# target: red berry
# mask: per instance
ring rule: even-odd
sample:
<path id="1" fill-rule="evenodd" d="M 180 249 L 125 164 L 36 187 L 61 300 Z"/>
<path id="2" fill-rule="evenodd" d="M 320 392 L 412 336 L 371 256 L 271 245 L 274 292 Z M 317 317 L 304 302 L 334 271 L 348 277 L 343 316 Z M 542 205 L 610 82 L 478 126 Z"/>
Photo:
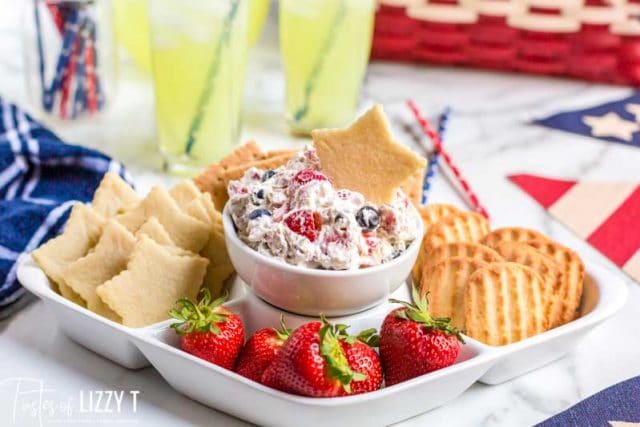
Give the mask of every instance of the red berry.
<path id="1" fill-rule="evenodd" d="M 359 372 L 366 373 L 367 378 L 361 381 L 355 381 L 351 383 L 351 394 L 359 394 L 378 390 L 381 386 L 383 378 L 383 372 L 380 359 L 376 351 L 368 345 L 359 341 L 356 341 L 351 345 L 342 342 L 342 347 L 350 366 L 354 371 Z"/>
<path id="2" fill-rule="evenodd" d="M 170 316 L 180 321 L 170 325 L 180 336 L 181 348 L 191 354 L 227 369 L 232 369 L 239 354 L 244 340 L 244 328 L 241 319 L 221 304 L 226 300 L 226 296 L 212 302 L 208 289 L 203 289 L 201 299 L 197 305 L 185 298 L 177 302 L 178 308 L 169 311 Z"/>
<path id="3" fill-rule="evenodd" d="M 282 329 L 266 328 L 258 330 L 246 343 L 241 352 L 236 367 L 236 372 L 241 375 L 253 380 L 257 382 L 261 382 L 264 372 L 271 364 L 279 352 L 283 344 L 290 334 L 292 330 L 287 329 L 281 317 Z"/>
<path id="4" fill-rule="evenodd" d="M 428 313 L 426 298 L 420 298 L 414 289 L 414 296 L 415 306 L 403 302 L 405 306 L 394 310 L 386 316 L 381 329 L 380 338 L 380 354 L 384 368 L 386 385 L 390 386 L 453 364 L 459 354 L 461 338 L 457 329 L 450 325 L 450 319 L 434 318 Z"/>
<path id="5" fill-rule="evenodd" d="M 381 239 L 376 236 L 369 233 L 363 233 L 363 237 L 365 238 L 366 245 L 367 243 L 368 250 L 367 255 L 371 255 L 378 249 L 381 244 Z"/>
<path id="6" fill-rule="evenodd" d="M 346 326 L 342 325 L 333 326 L 324 321 L 307 323 L 296 329 L 283 346 L 275 360 L 265 372 L 262 379 L 264 384 L 285 392 L 314 397 L 331 397 L 362 393 L 379 389 L 382 382 L 382 367 L 377 353 L 365 344 L 346 334 Z M 368 340 L 372 338 L 372 331 L 366 331 Z"/>
<path id="7" fill-rule="evenodd" d="M 310 169 L 303 169 L 298 171 L 292 180 L 298 185 L 303 185 L 313 181 L 328 181 L 328 178 L 323 174 L 317 171 Z"/>
<path id="8" fill-rule="evenodd" d="M 288 228 L 292 230 L 295 233 L 303 236 L 307 238 L 312 242 L 316 240 L 322 225 L 321 219 L 319 213 L 309 210 L 298 210 L 292 212 L 287 215 L 284 221 Z"/>
<path id="9" fill-rule="evenodd" d="M 391 209 L 383 205 L 380 210 L 380 227 L 384 230 L 388 232 L 392 232 L 396 229 L 397 223 L 397 218 L 395 212 Z"/>

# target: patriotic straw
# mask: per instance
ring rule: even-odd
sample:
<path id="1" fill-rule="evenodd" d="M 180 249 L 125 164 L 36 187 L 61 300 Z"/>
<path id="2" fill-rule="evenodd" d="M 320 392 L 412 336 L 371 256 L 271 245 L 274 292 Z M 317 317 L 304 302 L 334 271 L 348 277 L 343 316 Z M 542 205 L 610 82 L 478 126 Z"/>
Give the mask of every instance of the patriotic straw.
<path id="1" fill-rule="evenodd" d="M 58 58 L 58 62 L 56 66 L 56 72 L 51 85 L 44 95 L 44 101 L 46 111 L 51 111 L 53 107 L 53 101 L 55 94 L 61 87 L 65 69 L 68 65 L 71 58 L 71 52 L 74 41 L 80 30 L 80 26 L 78 22 L 78 13 L 76 10 L 72 10 L 69 14 L 68 19 L 64 25 L 64 32 L 62 35 L 62 49 Z"/>
<path id="2" fill-rule="evenodd" d="M 49 10 L 53 20 L 60 33 L 64 31 L 65 17 L 62 13 L 57 4 L 47 2 L 46 5 Z M 40 0 L 35 0 L 36 3 Z"/>
<path id="3" fill-rule="evenodd" d="M 44 95 L 45 91 L 45 75 L 44 52 L 42 38 L 42 33 L 40 15 L 38 5 L 38 0 L 34 0 L 34 16 L 36 28 L 37 47 L 38 53 L 38 66 L 39 78 L 41 87 L 41 91 Z M 42 103 L 45 109 L 44 97 Z"/>
<path id="4" fill-rule="evenodd" d="M 104 102 L 104 95 L 102 89 L 101 90 L 100 75 L 96 71 L 98 68 L 98 62 L 99 58 L 97 54 L 96 45 L 95 41 L 97 40 L 97 28 L 96 24 L 92 20 L 91 24 L 89 41 L 92 54 L 92 73 L 94 80 L 94 85 L 96 93 L 96 101 L 98 110 L 102 109 Z"/>
<path id="5" fill-rule="evenodd" d="M 87 70 L 85 55 L 81 54 L 78 54 L 77 63 L 78 61 L 77 69 L 75 75 L 75 86 L 74 97 L 72 103 L 72 118 L 76 118 L 81 112 L 86 110 L 87 89 L 86 86 L 86 68 Z M 80 45 L 79 52 L 84 52 L 89 39 L 89 24 L 88 20 L 83 23 L 80 35 Z"/>
<path id="6" fill-rule="evenodd" d="M 69 63 L 72 50 L 72 46 L 80 28 L 78 21 L 79 12 L 72 8 L 69 14 L 68 19 L 65 23 L 64 28 L 62 49 L 56 66 L 55 75 L 50 87 L 44 94 L 44 105 L 46 110 L 50 112 L 52 111 L 55 93 L 60 89 L 65 70 Z"/>
<path id="7" fill-rule="evenodd" d="M 95 24 L 88 22 L 90 35 L 87 39 L 87 46 L 85 50 L 86 70 L 86 83 L 88 99 L 88 105 L 89 111 L 93 113 L 96 112 L 98 108 L 97 103 L 97 94 L 96 81 L 95 64 L 96 60 L 95 55 L 95 46 L 93 42 L 93 37 L 95 37 Z"/>
<path id="8" fill-rule="evenodd" d="M 218 74 L 221 62 L 221 55 L 223 47 L 227 44 L 231 34 L 231 28 L 239 7 L 240 0 L 236 0 L 232 5 L 223 23 L 222 34 L 214 52 L 213 61 L 210 65 L 207 75 L 204 89 L 198 101 L 196 112 L 189 129 L 187 137 L 187 141 L 185 147 L 185 154 L 190 154 L 196 141 L 196 136 L 202 123 L 204 116 L 204 112 L 212 94 L 214 83 Z"/>
<path id="9" fill-rule="evenodd" d="M 444 148 L 439 135 L 433 129 L 416 104 L 411 99 L 407 103 L 425 133 L 433 143 L 435 150 L 444 160 L 446 164 L 451 171 L 458 182 L 472 209 L 489 219 L 489 214 L 481 204 L 477 196 L 470 186 L 468 182 L 462 175 L 460 170 L 454 162 L 450 155 Z"/>
<path id="10" fill-rule="evenodd" d="M 37 40 L 39 76 L 42 94 L 42 105 L 44 110 L 51 113 L 56 112 L 62 119 L 75 118 L 84 113 L 94 114 L 104 106 L 104 95 L 101 88 L 97 65 L 98 57 L 96 48 L 97 32 L 96 24 L 91 16 L 91 12 L 86 6 L 92 3 L 86 2 L 69 2 L 57 3 L 34 0 L 34 14 Z M 62 40 L 62 47 L 55 64 L 54 76 L 48 87 L 45 81 L 46 68 L 44 37 L 40 7 L 44 3 L 43 9 L 49 12 L 50 18 Z M 56 103 L 58 108 L 54 109 Z"/>
<path id="11" fill-rule="evenodd" d="M 62 83 L 62 93 L 60 101 L 60 114 L 61 118 L 66 119 L 67 117 L 67 108 L 73 75 L 74 75 L 76 70 L 78 53 L 80 49 L 80 40 L 76 39 L 73 45 L 71 56 L 68 68 L 66 69 Z"/>
<path id="12" fill-rule="evenodd" d="M 437 166 L 439 155 L 437 151 L 434 151 L 429 159 L 423 185 L 421 205 L 426 205 L 428 198 L 428 194 L 430 190 L 432 181 L 437 170 Z M 444 136 L 451 109 L 447 106 L 441 115 L 440 114 L 438 133 L 442 142 L 444 142 Z"/>

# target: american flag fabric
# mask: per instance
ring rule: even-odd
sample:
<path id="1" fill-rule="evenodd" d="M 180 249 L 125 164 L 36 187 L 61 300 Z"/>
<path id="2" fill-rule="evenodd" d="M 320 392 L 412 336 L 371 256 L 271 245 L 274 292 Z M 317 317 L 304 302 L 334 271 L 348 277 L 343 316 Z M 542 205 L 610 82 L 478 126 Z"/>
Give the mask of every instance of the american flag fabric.
<path id="1" fill-rule="evenodd" d="M 100 152 L 82 147 L 63 143 L 54 133 L 44 127 L 19 108 L 0 97 L 0 318 L 6 317 L 24 304 L 26 292 L 17 281 L 16 272 L 18 261 L 45 241 L 59 234 L 66 220 L 71 206 L 77 201 L 86 202 L 90 200 L 102 177 L 108 171 L 115 171 L 131 184 L 130 179 L 121 165 Z"/>
<path id="2" fill-rule="evenodd" d="M 597 182 L 565 180 L 526 174 L 510 175 L 509 179 L 532 197 L 560 221 L 580 237 L 584 239 L 623 270 L 636 281 L 640 282 L 640 183 L 632 182 Z"/>
<path id="3" fill-rule="evenodd" d="M 640 427 L 640 377 L 634 377 L 603 390 L 597 393 L 562 412 L 539 424 L 537 427 Z"/>
<path id="4" fill-rule="evenodd" d="M 543 119 L 535 120 L 534 123 L 540 125 L 585 136 L 589 136 L 613 142 L 640 147 L 640 92 L 636 92 L 630 96 L 620 100 L 610 102 L 585 109 L 562 112 Z"/>

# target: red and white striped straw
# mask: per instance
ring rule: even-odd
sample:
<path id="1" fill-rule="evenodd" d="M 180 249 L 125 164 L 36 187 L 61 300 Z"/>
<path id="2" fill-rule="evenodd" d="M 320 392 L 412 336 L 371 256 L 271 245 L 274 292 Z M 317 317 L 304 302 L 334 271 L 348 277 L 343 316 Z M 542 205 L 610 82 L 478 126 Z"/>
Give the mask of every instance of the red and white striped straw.
<path id="1" fill-rule="evenodd" d="M 458 182 L 472 209 L 489 219 L 489 215 L 486 209 L 483 207 L 474 191 L 471 188 L 468 182 L 462 175 L 461 171 L 454 162 L 450 155 L 444 148 L 439 135 L 431 126 L 428 121 L 423 115 L 418 107 L 413 100 L 408 100 L 408 105 L 419 123 L 425 134 L 429 137 L 433 144 L 435 150 L 445 162 Z"/>

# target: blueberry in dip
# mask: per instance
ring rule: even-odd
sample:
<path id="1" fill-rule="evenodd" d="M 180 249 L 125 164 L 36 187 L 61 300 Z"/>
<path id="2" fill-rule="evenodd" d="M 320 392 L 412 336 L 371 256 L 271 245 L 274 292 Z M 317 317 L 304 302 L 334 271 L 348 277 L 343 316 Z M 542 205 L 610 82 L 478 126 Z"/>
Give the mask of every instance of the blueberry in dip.
<path id="1" fill-rule="evenodd" d="M 336 270 L 357 269 L 381 264 L 398 257 L 419 235 L 418 214 L 406 195 L 399 188 L 390 203 L 377 205 L 366 200 L 362 194 L 348 189 L 336 189 L 321 170 L 319 159 L 314 148 L 309 145 L 285 165 L 274 170 L 249 169 L 240 180 L 230 182 L 228 188 L 230 211 L 240 239 L 253 249 L 263 254 L 294 265 L 316 268 Z"/>
<path id="2" fill-rule="evenodd" d="M 379 225 L 380 221 L 380 212 L 375 208 L 371 206 L 367 205 L 359 209 L 356 214 L 356 219 L 359 225 L 366 231 L 372 231 L 376 229 Z"/>

